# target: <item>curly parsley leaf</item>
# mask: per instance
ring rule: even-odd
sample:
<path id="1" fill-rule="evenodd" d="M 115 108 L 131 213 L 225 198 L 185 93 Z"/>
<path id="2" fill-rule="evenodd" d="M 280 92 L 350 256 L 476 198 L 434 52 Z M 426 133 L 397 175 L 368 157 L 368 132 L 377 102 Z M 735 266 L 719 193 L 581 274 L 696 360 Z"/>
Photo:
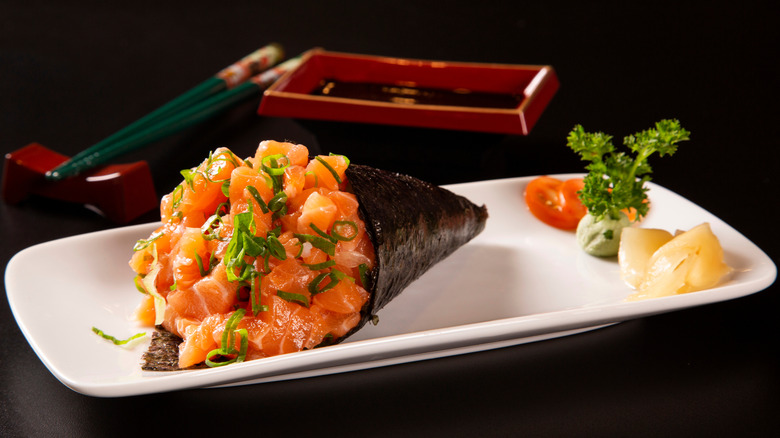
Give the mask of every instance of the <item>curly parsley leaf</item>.
<path id="1" fill-rule="evenodd" d="M 585 185 L 580 194 L 580 199 L 588 209 L 589 213 L 600 220 L 605 217 L 618 218 L 621 210 L 632 208 L 637 211 L 637 220 L 647 214 L 648 208 L 645 183 L 649 181 L 652 169 L 646 160 L 656 152 L 659 156 L 672 155 L 676 152 L 679 142 L 689 140 L 690 132 L 681 127 L 679 121 L 674 119 L 665 119 L 656 123 L 654 128 L 648 129 L 624 138 L 623 144 L 632 152 L 633 156 L 625 152 L 617 152 L 612 142 L 612 136 L 600 132 L 587 133 L 581 125 L 576 125 L 567 138 L 567 146 L 580 155 L 582 160 L 590 162 L 585 169 L 590 173 L 584 178 Z"/>

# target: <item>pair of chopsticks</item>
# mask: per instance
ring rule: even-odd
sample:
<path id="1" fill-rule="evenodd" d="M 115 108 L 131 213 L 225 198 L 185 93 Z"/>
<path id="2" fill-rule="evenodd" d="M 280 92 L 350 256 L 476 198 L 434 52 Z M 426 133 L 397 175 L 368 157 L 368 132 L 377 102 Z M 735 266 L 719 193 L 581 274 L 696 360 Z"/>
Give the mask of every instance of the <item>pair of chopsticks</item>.
<path id="1" fill-rule="evenodd" d="M 217 115 L 246 99 L 261 93 L 286 72 L 296 67 L 300 62 L 300 56 L 276 65 L 284 56 L 282 47 L 274 43 L 261 48 L 222 70 L 215 75 L 143 117 L 77 154 L 70 159 L 46 173 L 46 180 L 58 181 L 78 174 L 86 170 L 103 164 L 115 157 L 141 147 Z"/>

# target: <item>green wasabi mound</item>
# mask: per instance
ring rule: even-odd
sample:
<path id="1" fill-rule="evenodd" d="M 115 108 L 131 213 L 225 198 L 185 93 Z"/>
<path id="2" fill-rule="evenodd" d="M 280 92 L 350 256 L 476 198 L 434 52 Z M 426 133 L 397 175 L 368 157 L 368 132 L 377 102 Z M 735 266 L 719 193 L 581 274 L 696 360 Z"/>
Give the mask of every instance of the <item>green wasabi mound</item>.
<path id="1" fill-rule="evenodd" d="M 587 253 L 594 256 L 605 257 L 617 256 L 620 243 L 620 237 L 623 229 L 630 226 L 631 222 L 627 216 L 621 212 L 617 220 L 607 216 L 600 220 L 595 216 L 587 214 L 580 220 L 576 232 L 577 241 L 581 248 Z"/>

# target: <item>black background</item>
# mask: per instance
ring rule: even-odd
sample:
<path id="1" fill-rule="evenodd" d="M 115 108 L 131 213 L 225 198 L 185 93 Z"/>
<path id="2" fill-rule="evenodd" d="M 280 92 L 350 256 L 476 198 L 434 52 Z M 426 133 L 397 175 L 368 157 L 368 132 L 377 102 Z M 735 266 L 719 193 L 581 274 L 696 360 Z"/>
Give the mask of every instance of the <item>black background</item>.
<path id="1" fill-rule="evenodd" d="M 277 40 L 291 56 L 317 46 L 330 50 L 421 59 L 553 65 L 562 87 L 528 137 L 256 117 L 257 98 L 214 120 L 121 158 L 122 162 L 145 160 L 151 165 L 158 194 L 169 192 L 179 181 L 178 169 L 190 167 L 217 146 L 228 146 L 240 156 L 250 156 L 260 139 L 294 140 L 319 151 L 343 153 L 356 162 L 408 173 L 440 184 L 549 173 L 578 172 L 583 164 L 565 146 L 565 136 L 575 123 L 622 138 L 663 118 L 677 117 L 693 136 L 673 158 L 654 161 L 654 181 L 701 205 L 758 244 L 774 260 L 778 260 L 777 154 L 777 24 L 769 1 L 645 2 L 489 1 L 448 3 L 444 1 L 238 2 L 135 2 L 123 8 L 109 2 L 0 1 L 0 146 L 5 154 L 34 141 L 70 156 L 194 85 L 257 47 Z M 737 300 L 631 321 L 577 336 L 473 354 L 336 375 L 228 389 L 197 390 L 115 399 L 85 397 L 60 384 L 43 366 L 24 339 L 5 300 L 0 300 L 0 436 L 137 436 L 141 434 L 181 432 L 183 436 L 243 434 L 305 436 L 762 436 L 779 426 L 780 365 L 776 347 L 778 286 Z M 25 247 L 58 238 L 117 226 L 81 206 L 34 198 L 15 206 L 0 204 L 0 266 Z M 154 211 L 134 223 L 155 221 Z"/>

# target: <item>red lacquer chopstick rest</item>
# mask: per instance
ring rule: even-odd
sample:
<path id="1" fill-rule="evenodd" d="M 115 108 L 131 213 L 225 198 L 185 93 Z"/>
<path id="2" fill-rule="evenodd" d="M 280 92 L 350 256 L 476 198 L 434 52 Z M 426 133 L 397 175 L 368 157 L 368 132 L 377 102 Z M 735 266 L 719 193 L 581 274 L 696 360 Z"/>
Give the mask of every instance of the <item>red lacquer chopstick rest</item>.
<path id="1" fill-rule="evenodd" d="M 111 221 L 118 223 L 126 223 L 159 206 L 159 200 L 156 194 L 151 173 L 147 163 L 142 161 L 132 163 L 107 165 L 94 168 L 75 176 L 58 181 L 48 181 L 45 177 L 46 172 L 67 161 L 68 157 L 53 151 L 37 143 L 32 143 L 20 149 L 6 154 L 5 158 L 2 185 L 2 199 L 9 204 L 16 204 L 33 195 L 75 203 L 79 203 L 98 211 Z"/>

